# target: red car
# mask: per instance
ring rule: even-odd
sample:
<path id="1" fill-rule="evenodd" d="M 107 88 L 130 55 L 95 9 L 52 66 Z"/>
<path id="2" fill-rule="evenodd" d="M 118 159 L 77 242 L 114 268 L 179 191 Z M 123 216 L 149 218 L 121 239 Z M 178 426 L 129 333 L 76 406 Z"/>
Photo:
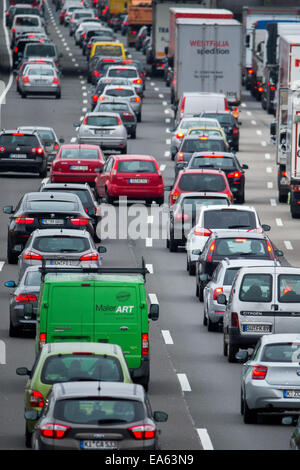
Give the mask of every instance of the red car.
<path id="1" fill-rule="evenodd" d="M 225 193 L 229 198 L 232 204 L 234 199 L 225 173 L 221 170 L 205 169 L 201 169 L 195 170 L 192 169 L 188 170 L 184 170 L 180 171 L 173 187 L 169 195 L 169 204 L 172 206 L 176 201 L 180 194 L 186 192 L 211 192 Z"/>
<path id="2" fill-rule="evenodd" d="M 121 196 L 127 196 L 128 199 L 133 199 L 146 200 L 146 203 L 150 203 L 154 200 L 159 204 L 163 204 L 164 200 L 164 184 L 162 175 L 158 164 L 154 157 L 146 155 L 111 155 L 106 161 L 102 170 L 97 176 L 95 180 L 96 190 L 100 198 L 106 198 L 108 203 L 112 203 Z"/>
<path id="3" fill-rule="evenodd" d="M 99 146 L 84 144 L 66 144 L 61 146 L 60 150 L 56 157 L 52 163 L 50 171 L 50 181 L 55 182 L 88 183 L 93 186 L 95 182 L 95 178 L 103 166 L 105 161 Z"/>

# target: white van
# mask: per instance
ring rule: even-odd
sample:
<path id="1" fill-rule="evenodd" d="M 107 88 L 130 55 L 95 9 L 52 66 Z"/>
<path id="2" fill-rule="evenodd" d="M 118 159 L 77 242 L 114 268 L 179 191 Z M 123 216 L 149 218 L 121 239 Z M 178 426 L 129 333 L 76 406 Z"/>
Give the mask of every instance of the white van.
<path id="1" fill-rule="evenodd" d="M 180 99 L 177 110 L 175 120 L 178 124 L 183 117 L 201 116 L 202 113 L 207 112 L 223 112 L 229 110 L 226 96 L 222 93 L 198 92 L 185 92 Z"/>

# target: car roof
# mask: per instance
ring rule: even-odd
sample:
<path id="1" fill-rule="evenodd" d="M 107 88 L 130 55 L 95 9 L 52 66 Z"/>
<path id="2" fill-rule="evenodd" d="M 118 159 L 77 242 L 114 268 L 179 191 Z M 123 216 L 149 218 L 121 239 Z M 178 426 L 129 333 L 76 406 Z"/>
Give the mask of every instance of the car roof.
<path id="1" fill-rule="evenodd" d="M 226 176 L 224 172 L 222 170 L 216 169 L 207 168 L 193 169 L 190 168 L 186 169 L 180 170 L 179 175 L 190 174 L 203 174 L 201 173 L 210 174 L 221 174 L 225 176 Z"/>
<path id="2" fill-rule="evenodd" d="M 111 155 L 114 156 L 116 159 L 121 160 L 142 160 L 147 161 L 151 160 L 152 161 L 156 161 L 155 157 L 154 157 L 150 155 L 131 154 L 130 154 L 126 154 L 121 155 Z"/>
<path id="3" fill-rule="evenodd" d="M 49 200 L 53 199 L 58 200 L 72 201 L 76 200 L 76 202 L 80 201 L 79 197 L 73 193 L 69 192 L 61 192 L 63 193 L 56 192 L 50 193 L 52 192 L 31 192 L 24 195 L 27 200 Z"/>
<path id="4" fill-rule="evenodd" d="M 43 348 L 43 353 L 48 354 L 60 354 L 75 352 L 90 352 L 99 354 L 116 355 L 122 353 L 122 350 L 120 346 L 116 344 L 105 343 L 85 342 L 57 342 L 53 343 L 46 343 Z"/>
<path id="5" fill-rule="evenodd" d="M 274 260 L 263 259 L 261 260 L 250 259 L 238 258 L 236 259 L 226 258 L 222 260 L 219 263 L 223 265 L 223 267 L 227 269 L 228 268 L 238 267 L 242 268 L 243 267 L 269 267 L 276 266 L 276 261 Z"/>
<path id="6" fill-rule="evenodd" d="M 131 85 L 121 85 L 122 89 L 127 89 L 132 90 L 135 94 L 135 88 Z M 121 86 L 119 85 L 107 85 L 104 91 L 106 91 L 110 89 L 117 89 L 115 88 Z"/>
<path id="7" fill-rule="evenodd" d="M 53 128 L 49 127 L 36 126 L 32 125 L 34 126 L 22 126 L 18 127 L 18 130 L 27 130 L 31 129 L 39 131 L 37 130 L 50 130 L 54 132 Z"/>
<path id="8" fill-rule="evenodd" d="M 89 190 L 89 186 L 88 183 L 52 183 L 50 182 L 43 185 L 43 189 L 45 188 L 49 188 L 49 189 L 53 188 L 54 189 L 56 188 L 61 189 L 65 188 L 70 189 L 80 189 Z"/>
<path id="9" fill-rule="evenodd" d="M 261 337 L 261 341 L 263 345 L 270 344 L 279 343 L 284 342 L 282 343 L 289 342 L 300 342 L 300 335 L 296 333 L 283 333 L 281 334 L 264 335 Z"/>
<path id="10" fill-rule="evenodd" d="M 120 115 L 118 113 L 108 112 L 89 112 L 85 114 L 87 115 L 85 116 L 94 116 L 99 117 L 104 116 L 104 117 L 108 116 L 115 117 Z"/>
<path id="11" fill-rule="evenodd" d="M 256 239 L 264 240 L 268 239 L 267 235 L 264 233 L 253 232 L 249 232 L 237 230 L 224 230 L 220 231 L 214 231 L 210 236 L 210 237 L 219 238 L 217 239 L 226 238 L 237 238 Z"/>
<path id="12" fill-rule="evenodd" d="M 201 152 L 194 152 L 191 159 L 198 157 L 205 156 L 216 156 L 222 158 L 222 157 L 226 157 L 230 158 L 235 159 L 237 158 L 235 154 L 230 152 L 218 151 L 203 151 Z"/>
<path id="13" fill-rule="evenodd" d="M 99 150 L 99 146 L 90 144 L 65 144 L 61 145 L 60 149 L 68 148 L 69 149 L 76 149 L 74 148 L 83 149 L 95 149 Z"/>
<path id="14" fill-rule="evenodd" d="M 81 237 L 89 238 L 89 234 L 90 233 L 85 230 L 67 229 L 58 229 L 55 228 L 51 229 L 38 229 L 33 232 L 33 237 L 37 237 L 62 236 L 69 236 L 82 238 Z"/>
<path id="15" fill-rule="evenodd" d="M 58 398 L 85 397 L 107 397 L 137 400 L 143 400 L 145 393 L 142 385 L 117 382 L 82 382 L 75 382 L 55 383 L 52 387 L 54 395 Z"/>
<path id="16" fill-rule="evenodd" d="M 209 136 L 204 140 L 219 140 L 224 141 L 223 137 L 219 135 L 217 136 Z M 187 140 L 196 140 L 203 136 L 201 136 L 197 138 L 197 136 L 189 135 L 188 135 L 184 137 L 184 141 Z"/>
<path id="17" fill-rule="evenodd" d="M 180 194 L 177 200 L 190 197 L 195 197 L 200 196 L 198 197 L 203 197 L 207 196 L 209 198 L 219 197 L 223 199 L 229 199 L 229 197 L 227 194 L 218 192 L 209 192 L 205 191 L 201 192 L 185 192 Z"/>
<path id="18" fill-rule="evenodd" d="M 240 205 L 235 204 L 230 206 L 219 205 L 215 205 L 211 206 L 212 205 L 207 206 L 203 205 L 200 210 L 203 211 L 207 211 L 220 210 L 225 211 L 223 210 L 238 211 L 251 211 L 256 213 L 257 212 L 254 206 Z"/>
<path id="19" fill-rule="evenodd" d="M 124 64 L 121 64 L 117 65 L 111 65 L 113 66 L 109 67 L 109 70 L 114 69 L 119 69 L 117 70 L 122 69 L 126 70 L 128 69 L 132 70 L 137 71 L 137 68 L 135 66 Z"/>
<path id="20" fill-rule="evenodd" d="M 29 135 L 33 135 L 37 137 L 36 131 L 32 131 L 26 130 L 21 132 L 18 132 L 18 129 L 11 130 L 3 129 L 0 132 L 2 134 L 20 134 Z"/>

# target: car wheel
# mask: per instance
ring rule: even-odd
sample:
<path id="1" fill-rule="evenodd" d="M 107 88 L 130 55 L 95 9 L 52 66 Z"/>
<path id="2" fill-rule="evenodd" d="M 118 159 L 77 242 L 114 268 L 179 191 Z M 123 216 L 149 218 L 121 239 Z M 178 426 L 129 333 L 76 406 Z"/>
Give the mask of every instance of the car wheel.
<path id="1" fill-rule="evenodd" d="M 198 287 L 199 293 L 198 297 L 200 302 L 203 302 L 203 285 L 202 287 L 200 283 Z"/>
<path id="2" fill-rule="evenodd" d="M 47 177 L 47 165 L 45 169 L 41 169 L 39 172 L 39 177 L 43 178 Z"/>
<path id="3" fill-rule="evenodd" d="M 142 120 L 141 113 L 142 112 L 138 113 L 137 118 L 137 122 L 139 122 L 139 124 Z"/>
<path id="4" fill-rule="evenodd" d="M 167 238 L 166 241 L 166 246 L 169 250 L 169 238 Z"/>
<path id="5" fill-rule="evenodd" d="M 61 99 L 61 92 L 60 92 L 56 94 L 55 97 L 57 99 Z"/>
<path id="6" fill-rule="evenodd" d="M 10 248 L 10 243 L 8 243 L 7 250 L 7 259 L 9 264 L 17 264 L 18 260 L 18 255 L 14 254 L 12 251 L 11 246 Z"/>
<path id="7" fill-rule="evenodd" d="M 155 200 L 156 204 L 160 206 L 164 204 L 164 197 L 160 197 L 162 198 L 156 198 Z"/>
<path id="8" fill-rule="evenodd" d="M 127 145 L 125 148 L 121 149 L 121 153 L 123 154 L 127 154 Z"/>
<path id="9" fill-rule="evenodd" d="M 213 332 L 217 330 L 217 324 L 212 322 L 208 316 L 207 324 L 207 328 L 209 332 Z"/>
<path id="10" fill-rule="evenodd" d="M 239 204 L 243 204 L 245 201 L 245 197 L 244 192 L 242 193 L 240 193 L 236 199 L 236 200 Z"/>
<path id="11" fill-rule="evenodd" d="M 283 194 L 279 192 L 278 197 L 278 201 L 281 203 L 287 203 L 288 197 L 288 195 L 284 194 Z"/>
<path id="12" fill-rule="evenodd" d="M 21 92 L 21 98 L 25 99 L 27 96 L 24 92 Z"/>
<path id="13" fill-rule="evenodd" d="M 228 355 L 228 346 L 225 340 L 225 332 L 223 335 L 223 354 L 226 358 Z"/>
<path id="14" fill-rule="evenodd" d="M 26 448 L 31 448 L 32 446 L 32 435 L 29 431 L 27 427 L 27 424 L 25 424 L 25 444 Z"/>
<path id="15" fill-rule="evenodd" d="M 20 331 L 19 329 L 13 326 L 11 322 L 10 321 L 9 330 L 9 337 L 19 337 Z"/>
<path id="16" fill-rule="evenodd" d="M 243 419 L 245 424 L 256 424 L 257 422 L 257 412 L 254 410 L 249 409 L 247 403 L 245 399 L 243 397 Z"/>
<path id="17" fill-rule="evenodd" d="M 136 129 L 134 129 L 131 133 L 130 135 L 132 139 L 136 139 Z"/>
<path id="18" fill-rule="evenodd" d="M 195 265 L 194 265 L 190 262 L 189 261 L 189 266 L 188 271 L 190 276 L 194 276 L 195 274 Z"/>
<path id="19" fill-rule="evenodd" d="M 113 204 L 114 200 L 114 198 L 109 195 L 107 188 L 105 190 L 106 198 L 106 202 L 109 204 Z"/>
<path id="20" fill-rule="evenodd" d="M 235 355 L 239 351 L 239 347 L 232 345 L 229 341 L 228 346 L 228 362 L 233 363 L 237 362 Z"/>
<path id="21" fill-rule="evenodd" d="M 205 308 L 203 308 L 203 325 L 206 326 L 207 326 L 207 313 Z"/>
<path id="22" fill-rule="evenodd" d="M 178 250 L 178 246 L 176 242 L 175 242 L 173 237 L 172 234 L 171 234 L 169 242 L 169 248 L 170 252 L 177 252 Z"/>

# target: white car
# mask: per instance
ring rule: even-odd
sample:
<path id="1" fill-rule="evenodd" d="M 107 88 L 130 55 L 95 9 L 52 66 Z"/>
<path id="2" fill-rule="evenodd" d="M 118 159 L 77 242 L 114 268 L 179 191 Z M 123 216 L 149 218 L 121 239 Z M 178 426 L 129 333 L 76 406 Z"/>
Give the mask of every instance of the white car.
<path id="1" fill-rule="evenodd" d="M 19 36 L 27 32 L 32 33 L 39 33 L 46 34 L 44 26 L 43 21 L 40 16 L 34 15 L 27 15 L 21 14 L 23 15 L 15 15 L 12 25 L 11 32 L 11 46 L 13 47 L 15 43 Z"/>
<path id="2" fill-rule="evenodd" d="M 200 208 L 197 224 L 191 229 L 187 237 L 186 247 L 187 257 L 187 268 L 192 276 L 195 274 L 195 264 L 198 259 L 200 251 L 202 251 L 207 240 L 211 233 L 217 231 L 239 230 L 246 231 L 255 231 L 259 233 L 270 230 L 270 226 L 266 225 L 261 225 L 258 215 L 255 208 L 251 206 L 237 205 L 232 206 L 204 206 Z"/>

